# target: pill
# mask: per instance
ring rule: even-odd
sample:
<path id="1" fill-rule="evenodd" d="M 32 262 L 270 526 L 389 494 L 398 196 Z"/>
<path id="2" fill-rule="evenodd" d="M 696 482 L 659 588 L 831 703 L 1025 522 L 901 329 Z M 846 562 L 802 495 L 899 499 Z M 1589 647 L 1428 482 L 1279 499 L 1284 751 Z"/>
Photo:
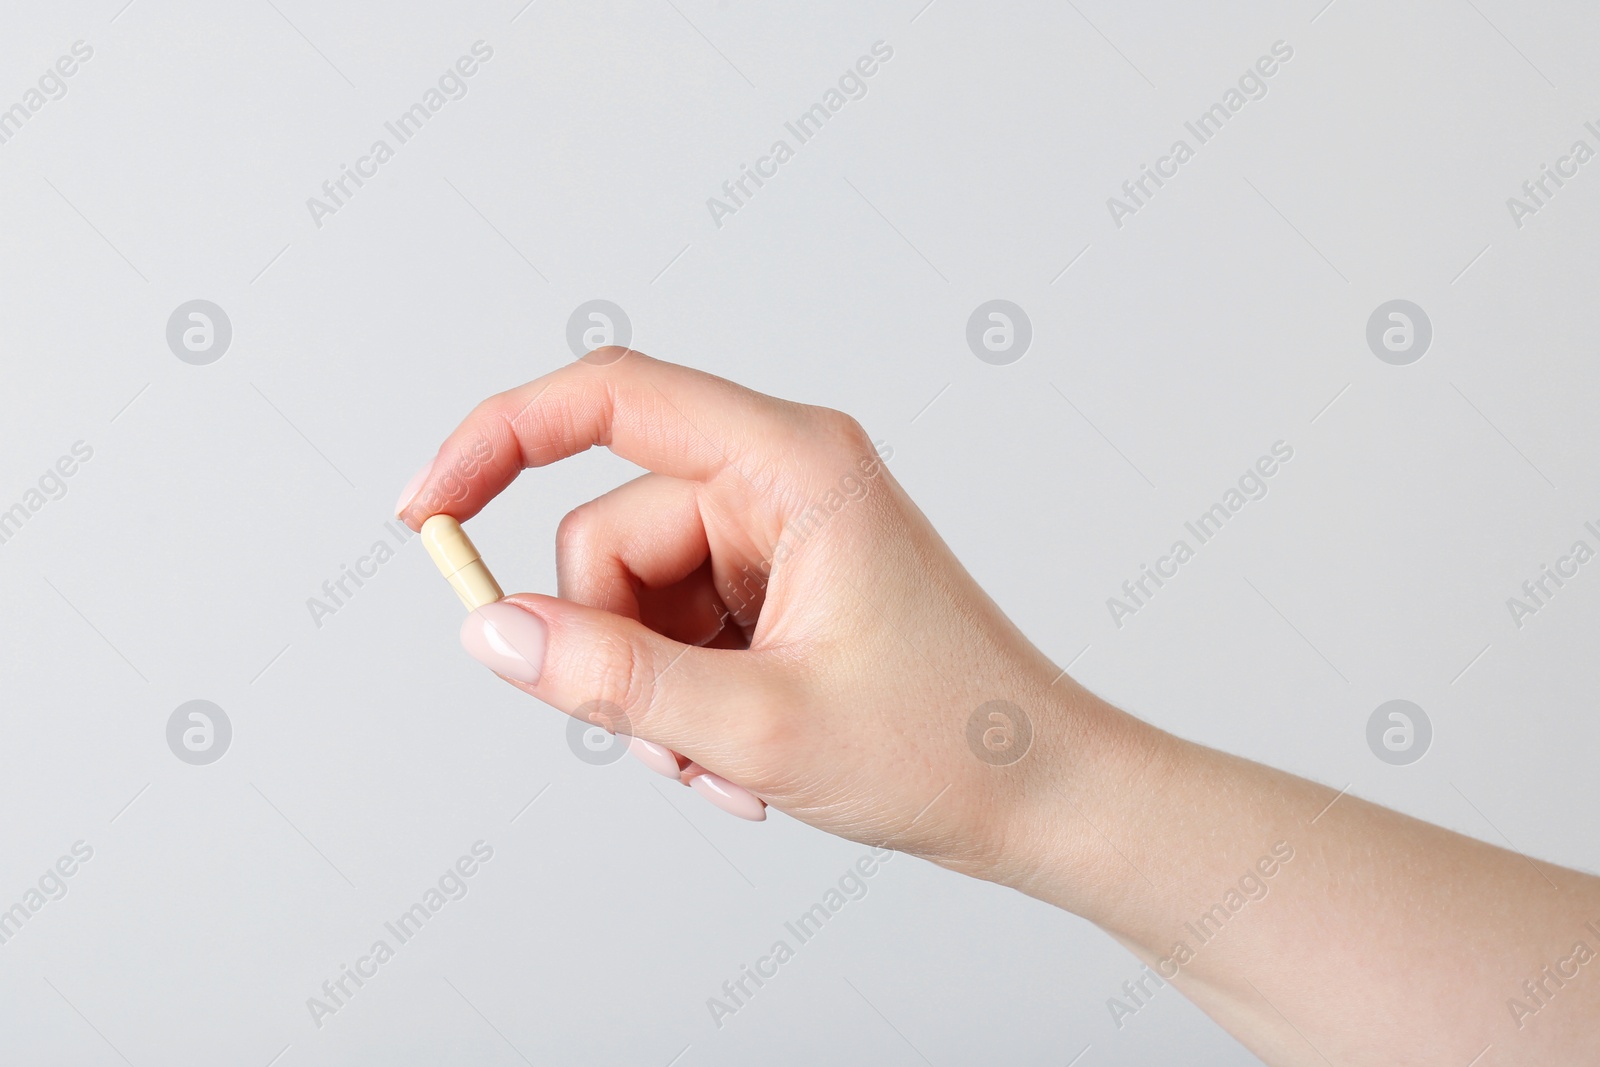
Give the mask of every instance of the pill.
<path id="1" fill-rule="evenodd" d="M 469 612 L 501 599 L 504 594 L 457 520 L 449 515 L 435 514 L 424 521 L 420 529 L 423 542 L 438 569 L 454 589 Z"/>

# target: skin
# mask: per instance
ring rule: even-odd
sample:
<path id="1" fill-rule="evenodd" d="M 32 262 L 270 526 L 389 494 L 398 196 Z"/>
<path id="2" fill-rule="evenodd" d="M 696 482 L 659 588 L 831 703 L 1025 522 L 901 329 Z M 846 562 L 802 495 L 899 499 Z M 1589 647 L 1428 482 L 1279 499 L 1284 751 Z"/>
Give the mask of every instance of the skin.
<path id="1" fill-rule="evenodd" d="M 881 462 L 867 434 L 848 415 L 764 396 L 721 379 L 621 349 L 608 349 L 479 405 L 443 444 L 428 480 L 401 516 L 414 528 L 435 511 L 470 519 L 521 472 L 602 445 L 650 472 L 569 513 L 558 530 L 558 598 L 524 593 L 507 599 L 548 626 L 547 654 L 537 683 L 510 683 L 568 715 L 604 700 L 625 717 L 607 725 L 682 753 L 684 781 L 707 769 L 750 790 L 774 807 L 829 833 L 918 855 L 952 870 L 1009 886 L 1085 917 L 1113 935 L 1267 1063 L 1276 1065 L 1569 1064 L 1600 1062 L 1600 958 L 1580 967 L 1574 945 L 1600 952 L 1600 879 L 1487 845 L 1291 775 L 1186 741 L 1136 720 L 1078 685 L 1032 645 L 973 580 Z M 1033 736 L 1024 751 L 1015 720 L 980 718 L 975 747 L 967 724 L 981 706 L 1000 699 L 1019 708 Z M 1547 966 L 1577 974 L 1557 982 L 1540 971 Z M 1203 933 L 1190 929 L 1220 903 Z"/>

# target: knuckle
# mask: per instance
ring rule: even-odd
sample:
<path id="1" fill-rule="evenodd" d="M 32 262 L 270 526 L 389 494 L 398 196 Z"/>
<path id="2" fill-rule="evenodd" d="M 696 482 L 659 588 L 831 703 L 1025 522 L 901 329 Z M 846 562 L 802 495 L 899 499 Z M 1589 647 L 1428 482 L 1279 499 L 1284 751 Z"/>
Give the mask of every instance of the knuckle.
<path id="1" fill-rule="evenodd" d="M 556 533 L 556 542 L 558 554 L 563 557 L 582 555 L 592 542 L 596 531 L 597 517 L 593 503 L 586 503 L 575 508 L 564 516 L 558 525 Z"/>
<path id="2" fill-rule="evenodd" d="M 625 360 L 641 356 L 636 350 L 623 346 L 612 344 L 593 349 L 580 357 L 582 362 L 606 374 L 628 373 L 620 368 Z"/>
<path id="3" fill-rule="evenodd" d="M 590 651 L 587 673 L 589 688 L 598 700 L 619 708 L 625 720 L 620 724 L 612 724 L 614 729 L 631 734 L 648 722 L 656 709 L 656 669 L 648 654 L 634 642 L 620 635 L 607 634 L 597 640 Z"/>
<path id="4" fill-rule="evenodd" d="M 870 438 L 858 420 L 847 413 L 832 408 L 811 408 L 807 413 L 807 421 L 813 428 L 814 435 L 827 451 L 846 454 L 856 454 L 870 447 Z"/>
<path id="5" fill-rule="evenodd" d="M 844 412 L 835 412 L 833 433 L 840 442 L 856 450 L 868 440 L 867 432 L 856 418 Z"/>

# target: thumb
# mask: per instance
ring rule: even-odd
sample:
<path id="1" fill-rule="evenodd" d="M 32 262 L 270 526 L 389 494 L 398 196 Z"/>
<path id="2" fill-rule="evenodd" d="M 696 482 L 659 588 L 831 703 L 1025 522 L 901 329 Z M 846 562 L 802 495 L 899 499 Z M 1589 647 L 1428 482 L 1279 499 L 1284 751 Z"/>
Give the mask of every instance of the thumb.
<path id="1" fill-rule="evenodd" d="M 651 740 L 692 757 L 714 739 L 719 750 L 741 726 L 748 728 L 751 710 L 766 704 L 755 695 L 765 687 L 749 652 L 700 648 L 671 640 L 632 619 L 554 597 L 520 592 L 474 610 L 463 622 L 460 634 L 463 647 L 470 655 L 529 694 L 559 710 L 612 731 Z"/>

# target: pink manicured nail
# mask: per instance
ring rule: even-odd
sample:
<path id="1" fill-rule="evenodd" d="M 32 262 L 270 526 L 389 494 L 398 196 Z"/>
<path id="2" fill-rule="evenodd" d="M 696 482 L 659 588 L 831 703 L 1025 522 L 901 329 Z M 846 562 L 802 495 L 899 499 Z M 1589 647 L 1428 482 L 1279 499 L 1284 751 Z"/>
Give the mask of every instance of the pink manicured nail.
<path id="1" fill-rule="evenodd" d="M 467 615 L 461 626 L 460 637 L 464 649 L 481 663 L 503 676 L 526 683 L 538 682 L 547 646 L 547 625 L 536 616 L 514 605 L 502 601 L 485 605 Z"/>
<path id="2" fill-rule="evenodd" d="M 435 461 L 430 459 L 423 467 L 414 474 L 401 491 L 395 507 L 395 516 L 400 515 L 413 500 L 431 472 Z"/>
<path id="3" fill-rule="evenodd" d="M 733 815 L 751 821 L 764 821 L 766 817 L 766 805 L 747 790 L 709 772 L 698 775 L 690 781 L 691 787 L 716 806 Z"/>
<path id="4" fill-rule="evenodd" d="M 678 779 L 680 770 L 677 758 L 670 750 L 658 744 L 635 737 L 629 737 L 628 742 L 629 751 L 646 766 L 660 774 L 669 778 Z"/>

